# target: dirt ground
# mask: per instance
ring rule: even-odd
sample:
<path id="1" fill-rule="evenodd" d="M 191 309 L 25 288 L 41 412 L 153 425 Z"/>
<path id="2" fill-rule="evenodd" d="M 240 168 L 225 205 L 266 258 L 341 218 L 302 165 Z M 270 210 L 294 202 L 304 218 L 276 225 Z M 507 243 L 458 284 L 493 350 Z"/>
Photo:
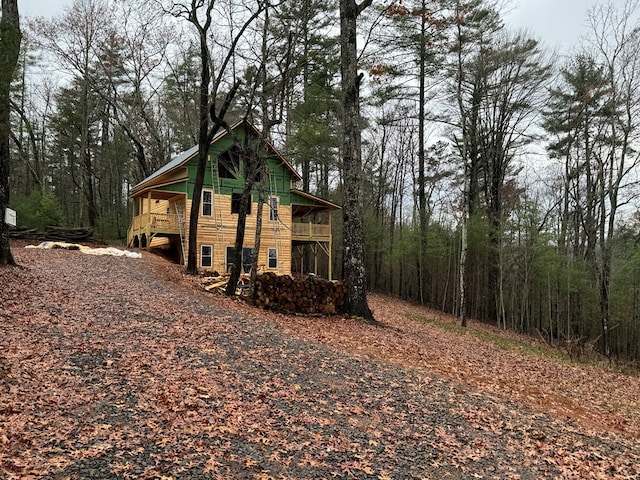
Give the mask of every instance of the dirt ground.
<path id="1" fill-rule="evenodd" d="M 601 369 L 570 364 L 565 359 L 531 353 L 516 336 L 506 336 L 508 343 L 492 341 L 500 333 L 476 324 L 466 333 L 440 325 L 449 320 L 435 313 L 375 294 L 369 301 L 382 327 L 369 326 L 355 319 L 287 316 L 256 310 L 241 302 L 200 291 L 197 280 L 184 275 L 180 267 L 145 252 L 142 259 L 92 256 L 65 250 L 32 250 L 16 247 L 13 253 L 23 268 L 0 268 L 0 478 L 13 479 L 293 479 L 338 478 L 370 479 L 509 478 L 636 478 L 640 475 L 639 410 L 640 386 L 637 378 Z"/>

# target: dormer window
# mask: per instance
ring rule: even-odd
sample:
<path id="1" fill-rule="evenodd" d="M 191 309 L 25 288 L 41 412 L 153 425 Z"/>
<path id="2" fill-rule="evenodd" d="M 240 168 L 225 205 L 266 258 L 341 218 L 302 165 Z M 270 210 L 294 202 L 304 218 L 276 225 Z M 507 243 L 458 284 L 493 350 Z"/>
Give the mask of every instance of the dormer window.
<path id="1" fill-rule="evenodd" d="M 240 178 L 240 149 L 235 145 L 230 148 L 218 156 L 218 172 L 219 178 L 234 179 Z"/>

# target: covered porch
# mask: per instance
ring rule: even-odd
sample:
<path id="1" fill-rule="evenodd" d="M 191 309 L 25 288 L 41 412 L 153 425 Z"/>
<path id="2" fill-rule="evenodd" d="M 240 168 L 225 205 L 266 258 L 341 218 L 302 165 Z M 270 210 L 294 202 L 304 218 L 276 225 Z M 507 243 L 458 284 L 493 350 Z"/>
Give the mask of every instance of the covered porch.
<path id="1" fill-rule="evenodd" d="M 298 190 L 293 190 L 294 196 L 292 206 L 292 273 L 303 275 L 313 274 L 323 276 L 332 281 L 332 229 L 331 212 L 340 209 L 338 205 Z"/>
<path id="2" fill-rule="evenodd" d="M 127 242 L 129 247 L 145 249 L 156 248 L 166 248 L 176 243 L 181 244 L 186 232 L 184 215 L 186 202 L 186 195 L 160 190 L 149 190 L 133 197 L 133 215 L 131 224 L 128 231 Z"/>

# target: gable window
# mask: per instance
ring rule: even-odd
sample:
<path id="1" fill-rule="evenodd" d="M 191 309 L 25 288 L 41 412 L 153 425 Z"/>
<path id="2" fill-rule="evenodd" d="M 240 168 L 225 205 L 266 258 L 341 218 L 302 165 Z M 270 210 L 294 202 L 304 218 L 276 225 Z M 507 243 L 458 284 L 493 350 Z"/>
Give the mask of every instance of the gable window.
<path id="1" fill-rule="evenodd" d="M 209 190 L 202 190 L 202 208 L 201 212 L 202 216 L 212 216 L 212 210 L 213 192 Z"/>
<path id="2" fill-rule="evenodd" d="M 234 214 L 238 214 L 240 211 L 240 207 L 241 193 L 232 193 L 231 204 L 231 213 Z M 249 202 L 249 204 L 247 214 L 251 215 L 251 202 Z"/>
<path id="3" fill-rule="evenodd" d="M 240 177 L 240 149 L 235 145 L 218 156 L 218 172 L 219 178 L 236 179 Z"/>
<path id="4" fill-rule="evenodd" d="M 278 267 L 278 253 L 277 248 L 269 248 L 268 251 L 268 268 L 273 269 L 279 268 Z"/>
<path id="5" fill-rule="evenodd" d="M 269 198 L 269 219 L 272 221 L 278 221 L 279 219 L 279 213 L 278 209 L 279 205 L 279 198 L 276 196 L 272 196 L 270 197 Z"/>
<path id="6" fill-rule="evenodd" d="M 204 268 L 208 268 L 212 267 L 212 258 L 213 250 L 211 245 L 202 245 L 201 248 L 201 253 L 200 257 L 201 261 L 201 267 Z"/>
<path id="7" fill-rule="evenodd" d="M 251 267 L 251 262 L 254 248 L 250 247 L 246 247 L 242 249 L 242 267 L 243 273 L 250 273 Z M 230 273 L 233 264 L 235 248 L 232 246 L 228 246 L 226 249 L 226 259 L 227 273 Z"/>

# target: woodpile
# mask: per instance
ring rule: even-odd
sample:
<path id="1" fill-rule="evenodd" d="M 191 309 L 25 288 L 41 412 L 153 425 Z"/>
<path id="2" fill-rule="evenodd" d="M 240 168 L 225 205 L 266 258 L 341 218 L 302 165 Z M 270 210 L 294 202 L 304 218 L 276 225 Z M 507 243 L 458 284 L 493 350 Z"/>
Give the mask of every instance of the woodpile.
<path id="1" fill-rule="evenodd" d="M 44 232 L 40 232 L 35 229 L 31 229 L 24 227 L 19 227 L 10 229 L 9 236 L 14 239 L 19 239 L 43 241 L 60 241 L 72 243 L 83 242 L 90 242 L 95 243 L 93 236 L 93 231 L 85 228 L 47 226 Z"/>
<path id="2" fill-rule="evenodd" d="M 343 312 L 346 285 L 342 282 L 329 281 L 315 276 L 309 276 L 305 278 L 294 278 L 287 275 L 281 276 L 268 272 L 258 276 L 256 280 L 254 299 L 256 306 L 270 310 L 293 313 L 334 315 Z"/>

